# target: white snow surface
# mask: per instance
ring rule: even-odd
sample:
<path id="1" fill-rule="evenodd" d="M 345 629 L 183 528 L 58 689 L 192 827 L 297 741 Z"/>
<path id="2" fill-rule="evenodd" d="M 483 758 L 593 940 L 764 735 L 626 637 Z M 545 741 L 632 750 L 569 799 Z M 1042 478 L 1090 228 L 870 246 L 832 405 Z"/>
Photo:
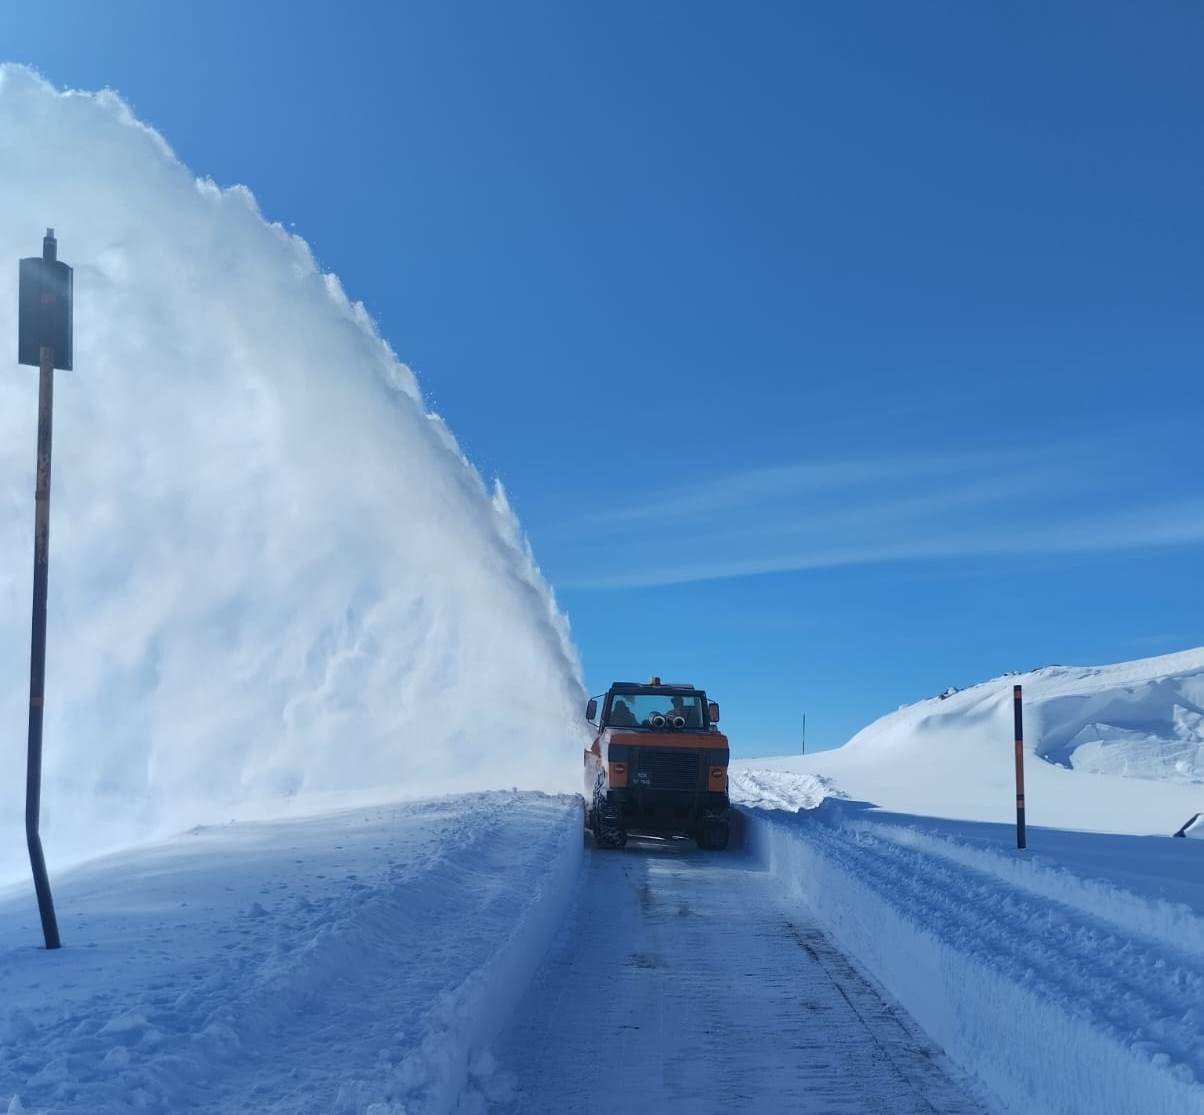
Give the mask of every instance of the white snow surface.
<path id="1" fill-rule="evenodd" d="M 249 190 L 197 178 L 115 93 L 59 92 L 26 68 L 0 65 L 0 212 L 0 329 L 9 362 L 0 378 L 0 723 L 23 727 L 27 712 L 37 369 L 15 366 L 17 257 L 40 254 L 44 229 L 56 228 L 60 257 L 75 268 L 75 370 L 56 377 L 43 834 L 52 865 L 203 822 L 313 808 L 298 798 L 354 792 L 377 797 L 509 786 L 517 776 L 532 789 L 574 788 L 581 736 L 579 667 L 566 628 L 501 489 L 484 484 L 439 417 L 426 411 L 415 379 L 301 238 L 263 219 Z M 22 778 L 0 781 L 0 880 L 22 867 Z M 480 721 L 485 714 L 504 749 L 480 746 Z M 23 731 L 18 727 L 11 760 L 23 761 Z"/>
<path id="2" fill-rule="evenodd" d="M 1197 1115 L 1204 1107 L 1204 910 L 1200 847 L 1197 841 L 1038 831 L 1031 842 L 1040 854 L 1009 852 L 1005 827 L 874 814 L 860 805 L 829 798 L 816 809 L 799 812 L 756 810 L 749 816 L 750 839 L 782 889 L 832 934 L 842 948 L 888 991 L 959 1066 L 973 1074 L 1006 1111 L 1042 1115 Z M 1085 867 L 1092 859 L 1104 868 L 1093 876 Z M 1128 890 L 1114 879 L 1119 873 L 1134 885 Z"/>
<path id="3" fill-rule="evenodd" d="M 1204 1112 L 1204 860 L 1200 841 L 1171 837 L 1204 807 L 1199 706 L 1204 697 L 1204 649 L 1180 654 L 1097 668 L 1054 667 L 999 679 L 898 710 L 869 726 L 841 749 L 791 759 L 742 761 L 732 765 L 732 795 L 750 809 L 751 841 L 777 878 L 960 1066 L 974 1074 L 1006 1110 L 1094 1115 Z M 1012 685 L 1023 685 L 1026 752 L 1027 849 L 1016 849 Z M 1200 820 L 1185 835 L 1200 836 Z"/>
<path id="4" fill-rule="evenodd" d="M 458 1110 L 468 1115 L 509 1096 L 508 1077 L 496 1069 L 489 1048 L 544 955 L 572 900 L 582 851 L 580 804 L 576 798 L 497 792 L 338 812 L 310 818 L 199 828 L 166 842 L 102 858 L 62 876 L 56 889 L 65 947 L 51 954 L 40 949 L 37 910 L 27 886 L 0 893 L 0 1110 L 37 1113 L 262 1115 L 434 1115 Z"/>
<path id="5" fill-rule="evenodd" d="M 629 1109 L 799 1111 L 1023 1112 L 1027 1115 L 1194 1115 L 1204 1102 L 1204 881 L 1200 841 L 1032 828 L 1029 852 L 1014 853 L 1009 826 L 892 814 L 837 797 L 816 777 L 747 771 L 737 782 L 761 804 L 747 809 L 751 853 L 702 854 L 678 841 L 590 856 L 583 879 L 580 799 L 503 791 L 285 820 L 201 827 L 159 844 L 111 855 L 58 877 L 56 892 L 66 948 L 45 953 L 29 884 L 0 893 L 0 1108 L 54 1115 L 132 1112 L 407 1115 L 614 1110 L 607 1083 L 616 1054 L 636 1092 Z M 937 1046 L 968 1076 L 944 1072 Z"/>
<path id="6" fill-rule="evenodd" d="M 1100 667 L 1055 666 L 996 679 L 952 694 L 904 707 L 870 724 L 841 748 L 793 758 L 744 760 L 733 763 L 733 771 L 773 771 L 794 776 L 819 776 L 834 791 L 896 812 L 1004 823 L 1015 816 L 1012 686 L 1023 685 L 1026 803 L 1029 824 L 1133 834 L 1172 834 L 1204 805 L 1204 647 L 1176 654 Z"/>

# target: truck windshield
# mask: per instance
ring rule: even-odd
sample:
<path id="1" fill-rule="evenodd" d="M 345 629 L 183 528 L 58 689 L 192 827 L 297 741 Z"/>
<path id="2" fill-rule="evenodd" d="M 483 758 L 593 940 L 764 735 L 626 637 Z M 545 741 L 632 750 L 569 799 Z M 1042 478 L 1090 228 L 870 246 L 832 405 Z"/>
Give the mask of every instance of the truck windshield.
<path id="1" fill-rule="evenodd" d="M 699 729 L 704 727 L 701 699 L 698 695 L 672 695 L 649 693 L 625 693 L 614 695 L 606 721 L 607 726 L 641 728 L 672 728 L 679 727 L 675 722 L 679 716 L 685 723 L 680 727 Z"/>

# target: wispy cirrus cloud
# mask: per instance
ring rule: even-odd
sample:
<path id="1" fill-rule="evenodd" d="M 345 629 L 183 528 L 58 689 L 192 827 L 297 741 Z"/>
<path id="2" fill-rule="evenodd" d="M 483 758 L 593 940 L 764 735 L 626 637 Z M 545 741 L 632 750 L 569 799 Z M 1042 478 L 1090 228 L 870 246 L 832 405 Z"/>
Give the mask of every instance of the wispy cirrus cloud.
<path id="1" fill-rule="evenodd" d="M 841 459 L 798 463 L 736 471 L 691 484 L 668 488 L 604 508 L 590 515 L 592 525 L 615 525 L 662 521 L 668 516 L 686 517 L 696 513 L 738 510 L 753 504 L 770 504 L 807 497 L 821 499 L 826 496 L 860 490 L 867 491 L 890 482 L 923 481 L 983 471 L 992 466 L 996 473 L 1021 463 L 1018 455 L 1005 452 L 989 454 L 966 453 L 902 458 Z"/>
<path id="2" fill-rule="evenodd" d="M 566 539 L 560 563 L 568 568 L 558 581 L 566 587 L 598 589 L 649 586 L 839 566 L 999 555 L 1084 553 L 1204 542 L 1204 489 L 1172 496 L 1133 467 L 1138 458 L 1102 441 L 1028 449 L 802 462 L 726 473 L 698 483 L 643 493 L 602 506 L 590 515 L 585 545 Z"/>

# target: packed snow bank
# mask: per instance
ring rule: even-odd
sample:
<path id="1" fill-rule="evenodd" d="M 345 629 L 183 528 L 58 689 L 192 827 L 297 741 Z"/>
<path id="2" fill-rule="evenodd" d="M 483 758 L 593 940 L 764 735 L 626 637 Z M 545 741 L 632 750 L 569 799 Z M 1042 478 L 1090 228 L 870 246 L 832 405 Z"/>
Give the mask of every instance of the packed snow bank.
<path id="1" fill-rule="evenodd" d="M 25 68 L 0 66 L 0 258 L 40 254 L 44 229 L 55 226 L 61 257 L 75 267 L 75 372 L 59 373 L 56 403 L 44 819 L 50 861 L 248 810 L 308 793 L 368 789 L 422 793 L 509 786 L 556 789 L 576 786 L 581 699 L 577 664 L 564 624 L 501 490 L 489 491 L 438 417 L 426 412 L 414 377 L 301 239 L 263 220 L 249 191 L 196 179 L 114 93 L 59 93 Z M 7 367 L 0 379 L 0 723 L 23 726 L 27 702 L 37 371 Z M 21 778 L 0 782 L 0 849 L 21 849 Z M 0 338 L 16 337 L 17 268 L 0 267 Z M 484 716 L 503 748 L 481 746 Z"/>
<path id="2" fill-rule="evenodd" d="M 1172 833 L 1204 804 L 1204 649 L 1200 650 L 1103 667 L 1054 667 L 1002 678 L 902 708 L 869 725 L 841 748 L 803 757 L 737 762 L 734 771 L 766 769 L 788 774 L 821 776 L 846 795 L 903 813 L 1004 822 L 1014 815 L 1012 685 L 1023 685 L 1026 749 L 1026 797 L 1030 823 L 1125 833 Z"/>
<path id="3" fill-rule="evenodd" d="M 26 887 L 0 895 L 0 1110 L 98 1115 L 122 1112 L 294 1115 L 297 1111 L 422 1115 L 476 1109 L 507 1092 L 507 1079 L 494 1069 L 488 1046 L 521 996 L 573 899 L 582 849 L 579 801 L 527 793 L 491 793 L 293 820 L 203 828 L 168 842 L 92 862 L 60 879 L 57 894 L 65 948 L 55 954 L 40 950 L 36 907 Z"/>
<path id="4" fill-rule="evenodd" d="M 1064 1115 L 1197 1115 L 1204 1107 L 1204 909 L 1120 889 L 1105 881 L 1078 877 L 1060 864 L 1005 856 L 989 847 L 999 836 L 992 826 L 961 825 L 960 834 L 931 832 L 931 822 L 907 825 L 855 803 L 829 800 L 810 812 L 751 810 L 746 830 L 748 843 L 767 863 L 782 889 L 806 906 L 848 952 L 892 994 L 959 1065 L 973 1073 L 1009 1110 Z M 1147 867 L 1191 891 L 1200 885 L 1199 845 L 1188 841 L 1062 833 L 1065 839 L 1108 844 L 1097 855 L 1125 859 L 1134 879 Z"/>
<path id="5" fill-rule="evenodd" d="M 748 839 L 789 889 L 957 1062 L 977 1076 L 1010 1110 L 1078 1115 L 1200 1112 L 1204 1107 L 1204 873 L 1200 843 L 1170 837 L 1204 806 L 1200 705 L 1204 702 L 1204 649 L 1101 668 L 1052 667 L 987 683 L 900 709 L 870 725 L 842 748 L 805 757 L 735 762 L 731 795 L 749 809 Z M 1020 683 L 1024 692 L 1028 850 L 1015 850 L 1012 686 Z"/>

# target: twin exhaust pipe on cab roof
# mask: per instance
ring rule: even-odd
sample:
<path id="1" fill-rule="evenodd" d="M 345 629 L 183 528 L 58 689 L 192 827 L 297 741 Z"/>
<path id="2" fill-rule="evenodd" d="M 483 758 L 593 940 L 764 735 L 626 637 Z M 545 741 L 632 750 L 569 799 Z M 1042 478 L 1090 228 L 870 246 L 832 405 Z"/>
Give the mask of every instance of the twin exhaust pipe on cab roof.
<path id="1" fill-rule="evenodd" d="M 686 719 L 680 715 L 676 715 L 671 718 L 667 718 L 663 715 L 658 713 L 652 716 L 649 721 L 651 727 L 656 728 L 661 728 L 667 725 L 680 729 L 686 727 Z"/>

